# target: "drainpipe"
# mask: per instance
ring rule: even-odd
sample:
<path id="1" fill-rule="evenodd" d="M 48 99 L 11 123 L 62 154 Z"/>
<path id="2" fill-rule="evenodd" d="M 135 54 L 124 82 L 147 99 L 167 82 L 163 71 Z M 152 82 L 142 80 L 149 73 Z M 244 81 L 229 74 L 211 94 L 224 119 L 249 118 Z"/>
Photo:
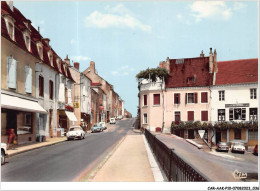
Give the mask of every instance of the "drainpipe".
<path id="1" fill-rule="evenodd" d="M 164 82 L 164 78 L 163 78 L 161 86 L 162 93 L 163 107 L 163 117 L 162 130 L 162 134 L 163 132 L 165 123 L 164 116 L 165 109 L 164 104 L 164 92 L 162 87 Z"/>

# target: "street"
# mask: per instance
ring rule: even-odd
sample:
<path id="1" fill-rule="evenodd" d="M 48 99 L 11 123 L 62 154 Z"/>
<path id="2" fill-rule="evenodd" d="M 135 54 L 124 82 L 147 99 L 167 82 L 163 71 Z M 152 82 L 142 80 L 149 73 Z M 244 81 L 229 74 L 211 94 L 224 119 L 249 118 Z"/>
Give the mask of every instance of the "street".
<path id="1" fill-rule="evenodd" d="M 23 153 L 9 158 L 8 163 L 2 166 L 1 170 L 2 180 L 4 182 L 65 182 L 78 181 L 87 177 L 91 172 L 106 156 L 113 148 L 130 130 L 134 121 L 134 118 L 117 121 L 117 125 L 112 125 L 106 130 L 104 132 L 87 134 L 84 140 L 67 141 L 54 145 Z"/>

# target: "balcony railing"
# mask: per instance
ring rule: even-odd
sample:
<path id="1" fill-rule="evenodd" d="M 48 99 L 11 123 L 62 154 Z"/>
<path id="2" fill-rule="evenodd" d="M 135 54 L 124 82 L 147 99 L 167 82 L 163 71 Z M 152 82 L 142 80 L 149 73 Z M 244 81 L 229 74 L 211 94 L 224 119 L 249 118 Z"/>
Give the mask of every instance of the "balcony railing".
<path id="1" fill-rule="evenodd" d="M 168 148 L 164 143 L 157 139 L 155 135 L 153 135 L 150 131 L 146 130 L 145 131 L 145 135 L 147 140 L 151 147 L 153 152 L 160 164 L 160 165 L 168 179 L 168 181 L 181 182 L 193 182 L 210 181 L 208 178 L 197 169 L 186 161 L 186 160 L 177 154 L 175 153 L 174 149 Z"/>

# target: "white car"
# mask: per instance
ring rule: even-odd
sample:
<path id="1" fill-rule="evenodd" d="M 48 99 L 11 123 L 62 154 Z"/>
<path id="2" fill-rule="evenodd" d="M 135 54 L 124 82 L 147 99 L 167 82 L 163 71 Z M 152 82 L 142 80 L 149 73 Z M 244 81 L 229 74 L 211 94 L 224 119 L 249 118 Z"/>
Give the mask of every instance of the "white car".
<path id="1" fill-rule="evenodd" d="M 240 152 L 244 154 L 245 152 L 245 147 L 244 143 L 240 142 L 233 142 L 231 145 L 231 152 Z"/>
<path id="2" fill-rule="evenodd" d="M 72 126 L 74 127 L 70 127 L 68 132 L 66 133 L 67 139 L 68 141 L 72 139 L 78 138 L 80 139 L 84 139 L 85 137 L 85 133 L 81 127 L 79 126 Z"/>
<path id="3" fill-rule="evenodd" d="M 99 122 L 99 125 L 102 126 L 103 130 L 106 130 L 107 129 L 106 124 L 105 122 Z"/>
<path id="4" fill-rule="evenodd" d="M 7 145 L 5 143 L 1 143 L 1 165 L 5 164 L 5 162 L 7 155 Z"/>
<path id="5" fill-rule="evenodd" d="M 124 118 L 122 117 L 124 116 L 120 115 L 116 117 L 118 118 L 116 119 L 122 120 Z"/>
<path id="6" fill-rule="evenodd" d="M 110 118 L 110 124 L 116 124 L 116 122 L 115 118 Z"/>

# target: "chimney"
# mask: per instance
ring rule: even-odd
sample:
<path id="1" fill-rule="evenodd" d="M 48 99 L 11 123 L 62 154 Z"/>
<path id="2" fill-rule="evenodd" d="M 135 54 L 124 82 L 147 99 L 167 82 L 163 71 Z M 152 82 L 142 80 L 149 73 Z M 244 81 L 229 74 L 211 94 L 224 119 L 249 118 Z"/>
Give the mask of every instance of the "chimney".
<path id="1" fill-rule="evenodd" d="M 169 57 L 167 57 L 165 67 L 164 68 L 168 70 L 169 73 L 170 71 L 170 61 Z"/>
<path id="2" fill-rule="evenodd" d="M 213 67 L 213 61 L 212 48 L 210 48 L 209 59 L 209 73 L 212 73 Z"/>
<path id="3" fill-rule="evenodd" d="M 214 53 L 213 64 L 214 68 L 214 72 L 218 73 L 216 72 L 218 72 L 217 61 L 217 53 L 215 48 Z"/>
<path id="4" fill-rule="evenodd" d="M 43 38 L 43 41 L 49 46 L 50 39 L 48 38 Z"/>
<path id="5" fill-rule="evenodd" d="M 93 61 L 90 62 L 90 67 L 89 67 L 91 71 L 94 71 L 95 73 L 95 62 Z"/>
<path id="6" fill-rule="evenodd" d="M 78 71 L 79 69 L 79 63 L 78 62 L 74 62 L 74 69 L 75 67 Z"/>
<path id="7" fill-rule="evenodd" d="M 202 49 L 200 56 L 200 57 L 204 57 L 204 54 Z"/>
<path id="8" fill-rule="evenodd" d="M 66 58 L 64 60 L 68 67 L 69 65 L 70 67 L 70 58 L 69 60 L 68 55 L 66 55 Z"/>
<path id="9" fill-rule="evenodd" d="M 40 27 L 38 25 L 38 31 L 40 34 Z"/>
<path id="10" fill-rule="evenodd" d="M 6 1 L 6 2 L 11 10 L 14 11 L 13 6 L 13 1 Z"/>

